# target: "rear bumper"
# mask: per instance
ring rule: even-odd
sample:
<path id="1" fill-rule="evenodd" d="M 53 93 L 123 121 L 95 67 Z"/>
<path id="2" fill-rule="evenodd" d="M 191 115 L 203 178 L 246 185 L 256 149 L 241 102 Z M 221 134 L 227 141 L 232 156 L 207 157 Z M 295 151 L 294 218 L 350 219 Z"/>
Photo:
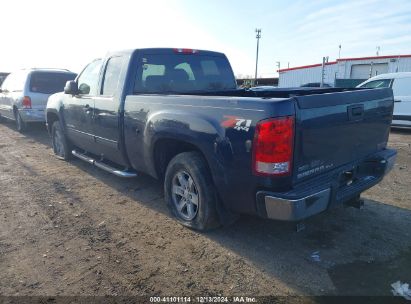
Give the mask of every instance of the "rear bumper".
<path id="1" fill-rule="evenodd" d="M 356 165 L 356 177 L 343 185 L 340 178 L 347 168 L 342 168 L 340 174 L 337 173 L 334 180 L 331 180 L 319 187 L 314 181 L 312 184 L 306 184 L 298 190 L 298 188 L 286 193 L 277 193 L 266 191 L 258 191 L 256 195 L 257 208 L 259 215 L 271 219 L 289 221 L 298 221 L 324 211 L 335 205 L 342 204 L 356 198 L 364 191 L 379 183 L 385 175 L 393 168 L 397 154 L 395 150 L 384 150 Z"/>
<path id="2" fill-rule="evenodd" d="M 393 115 L 392 126 L 400 126 L 411 127 L 411 115 L 395 115 L 395 114 Z"/>
<path id="3" fill-rule="evenodd" d="M 393 116 L 393 120 L 411 121 L 411 115 L 398 115 L 394 114 Z"/>
<path id="4" fill-rule="evenodd" d="M 280 198 L 272 195 L 275 194 L 268 194 L 264 195 L 265 209 L 266 209 L 267 217 L 271 219 L 284 220 L 289 220 L 289 221 L 302 219 L 321 212 L 327 209 L 330 199 L 331 189 L 330 188 L 314 193 L 304 197 L 296 199 L 284 198 Z"/>
<path id="5" fill-rule="evenodd" d="M 44 109 L 19 109 L 19 114 L 20 114 L 23 121 L 26 122 L 45 122 L 45 113 Z"/>

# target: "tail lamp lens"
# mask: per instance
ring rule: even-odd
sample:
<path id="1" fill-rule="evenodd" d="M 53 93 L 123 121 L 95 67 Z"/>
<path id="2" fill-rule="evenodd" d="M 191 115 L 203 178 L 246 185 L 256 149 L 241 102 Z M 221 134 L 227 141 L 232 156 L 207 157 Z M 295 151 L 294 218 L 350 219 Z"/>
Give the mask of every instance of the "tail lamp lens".
<path id="1" fill-rule="evenodd" d="M 288 116 L 289 117 L 284 117 L 266 120 L 259 122 L 256 127 L 255 135 L 253 145 L 253 173 L 256 175 L 272 175 L 276 176 L 289 175 L 292 169 L 292 160 L 294 144 L 294 117 Z"/>
<path id="2" fill-rule="evenodd" d="M 28 109 L 32 108 L 32 105 L 31 98 L 27 96 L 23 96 L 25 97 L 22 100 L 22 107 L 26 109 Z"/>

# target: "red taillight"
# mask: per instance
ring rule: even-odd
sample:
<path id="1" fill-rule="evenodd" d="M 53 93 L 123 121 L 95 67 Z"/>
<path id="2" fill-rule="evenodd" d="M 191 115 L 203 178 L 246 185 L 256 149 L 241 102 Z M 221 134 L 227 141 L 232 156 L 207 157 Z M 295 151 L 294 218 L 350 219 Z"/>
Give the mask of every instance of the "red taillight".
<path id="1" fill-rule="evenodd" d="M 197 54 L 198 52 L 198 50 L 190 49 L 182 48 L 184 49 L 174 49 L 175 54 L 176 53 L 187 54 Z"/>
<path id="2" fill-rule="evenodd" d="M 27 96 L 24 96 L 22 100 L 22 107 L 28 109 L 32 108 L 31 98 Z"/>
<path id="3" fill-rule="evenodd" d="M 282 117 L 280 118 L 270 119 L 259 122 L 256 127 L 253 145 L 253 173 L 257 175 L 289 175 L 291 172 L 294 141 L 294 117 Z"/>

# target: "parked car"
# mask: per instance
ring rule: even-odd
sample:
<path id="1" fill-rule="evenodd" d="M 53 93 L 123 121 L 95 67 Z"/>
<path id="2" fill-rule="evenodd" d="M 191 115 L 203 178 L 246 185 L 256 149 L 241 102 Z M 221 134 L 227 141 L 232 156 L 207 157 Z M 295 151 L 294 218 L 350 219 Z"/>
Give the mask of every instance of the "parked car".
<path id="1" fill-rule="evenodd" d="M 312 88 L 321 87 L 321 84 L 320 82 L 314 82 L 312 83 L 306 83 L 301 85 L 300 87 L 308 87 Z M 327 83 L 323 83 L 323 86 L 322 87 L 326 88 L 330 88 L 333 87 L 332 85 Z"/>
<path id="2" fill-rule="evenodd" d="M 344 91 L 340 89 L 278 89 L 258 98 L 260 93 L 238 88 L 230 64 L 223 53 L 185 49 L 138 49 L 129 51 L 113 52 L 88 64 L 75 81 L 68 81 L 63 93 L 51 95 L 47 105 L 47 125 L 51 136 L 54 153 L 61 159 L 67 160 L 74 156 L 120 177 L 133 177 L 142 172 L 164 181 L 165 200 L 175 218 L 183 225 L 200 230 L 206 230 L 233 219 L 237 213 L 258 215 L 264 218 L 291 221 L 298 221 L 340 204 L 360 205 L 360 193 L 377 184 L 392 167 L 397 151 L 387 148 L 393 105 L 392 89 L 381 89 Z"/>
<path id="3" fill-rule="evenodd" d="M 18 131 L 23 132 L 27 127 L 28 123 L 37 122 L 45 122 L 45 110 L 48 98 L 50 95 L 63 90 L 65 83 L 69 80 L 75 79 L 76 74 L 67 70 L 53 69 L 39 69 L 25 69 L 14 72 L 7 76 L 0 89 L 0 118 L 6 118 L 16 121 Z"/>
<path id="4" fill-rule="evenodd" d="M 5 72 L 0 72 L 0 87 L 6 77 L 10 74 Z"/>
<path id="5" fill-rule="evenodd" d="M 401 72 L 399 73 L 391 73 L 383 74 L 373 77 L 362 83 L 357 87 L 366 88 L 392 88 L 394 96 L 394 102 L 395 100 L 392 126 L 402 126 L 411 127 L 411 72 Z"/>

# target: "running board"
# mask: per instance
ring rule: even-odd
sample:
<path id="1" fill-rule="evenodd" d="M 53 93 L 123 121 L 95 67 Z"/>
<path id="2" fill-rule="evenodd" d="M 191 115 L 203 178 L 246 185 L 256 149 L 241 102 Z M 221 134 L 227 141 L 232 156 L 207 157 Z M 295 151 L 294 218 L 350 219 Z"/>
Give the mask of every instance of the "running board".
<path id="1" fill-rule="evenodd" d="M 113 174 L 119 177 L 126 178 L 132 178 L 137 177 L 137 173 L 129 171 L 123 170 L 125 171 L 122 171 L 108 165 L 98 161 L 84 154 L 80 153 L 73 149 L 72 154 L 72 155 L 103 170 Z"/>

